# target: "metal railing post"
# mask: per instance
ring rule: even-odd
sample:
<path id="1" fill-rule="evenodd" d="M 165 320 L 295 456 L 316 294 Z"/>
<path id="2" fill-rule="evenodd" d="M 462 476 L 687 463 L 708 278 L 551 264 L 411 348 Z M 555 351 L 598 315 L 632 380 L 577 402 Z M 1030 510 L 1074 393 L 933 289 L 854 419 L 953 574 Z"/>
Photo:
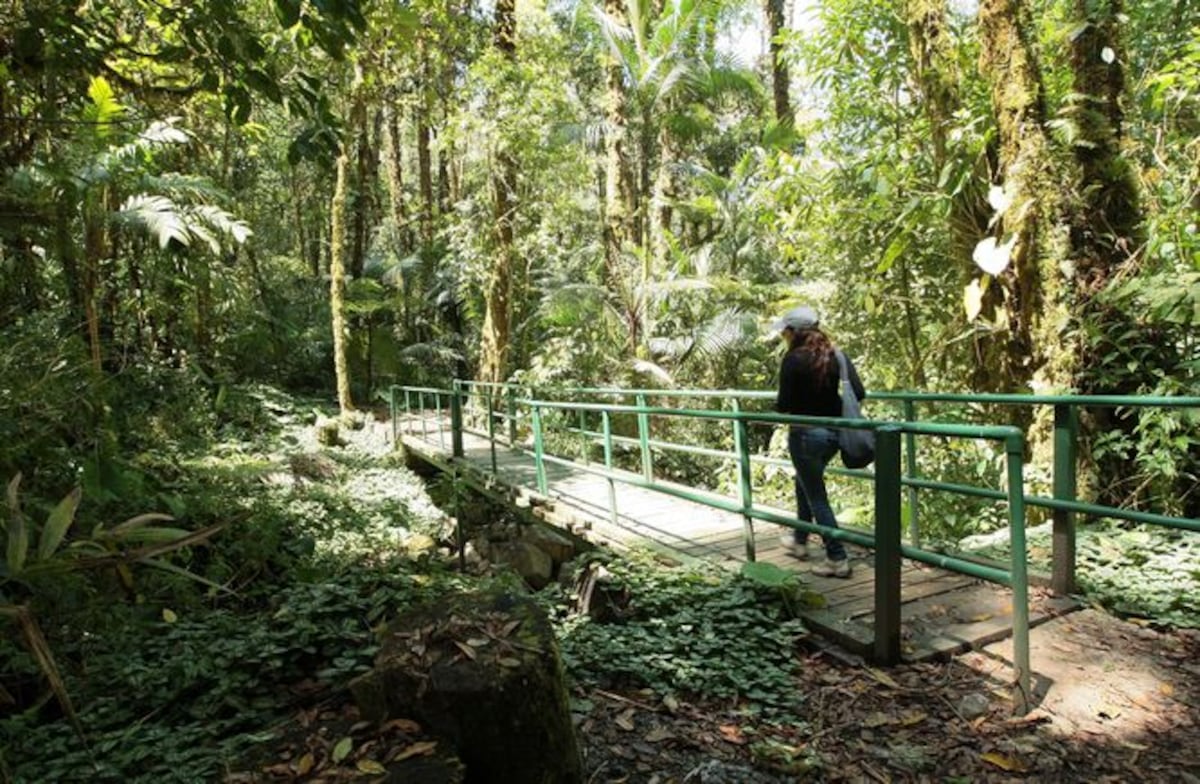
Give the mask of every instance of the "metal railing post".
<path id="1" fill-rule="evenodd" d="M 418 390 L 418 406 L 420 413 L 419 417 L 421 424 L 421 434 L 422 440 L 427 440 L 427 420 L 425 406 L 425 395 L 424 391 Z"/>
<path id="2" fill-rule="evenodd" d="M 580 432 L 581 451 L 582 461 L 585 466 L 589 463 L 589 444 L 586 429 L 586 424 L 585 411 L 579 408 L 578 415 L 578 424 Z"/>
<path id="3" fill-rule="evenodd" d="M 901 472 L 901 429 L 893 425 L 880 427 L 876 431 L 875 484 L 874 492 L 875 508 L 875 573 L 874 595 L 875 617 L 874 660 L 882 665 L 899 663 L 901 651 Z"/>
<path id="4" fill-rule="evenodd" d="M 910 485 L 906 490 L 909 521 L 909 541 L 915 546 L 920 547 L 920 537 L 918 495 L 918 488 Z M 916 457 L 916 435 L 909 431 L 905 436 L 905 479 L 914 479 L 918 477 L 918 473 Z M 911 400 L 904 400 L 904 415 L 906 423 L 916 421 L 915 403 Z"/>
<path id="5" fill-rule="evenodd" d="M 653 465 L 649 442 L 649 415 L 642 410 L 637 414 L 638 428 L 641 456 L 643 479 L 648 482 L 653 482 Z M 639 409 L 646 409 L 646 396 L 639 393 L 636 397 L 636 403 Z"/>
<path id="6" fill-rule="evenodd" d="M 608 473 L 607 481 L 608 487 L 609 506 L 611 521 L 615 526 L 618 520 L 618 516 L 615 483 L 611 473 L 613 469 L 613 453 L 612 430 L 610 413 L 605 409 L 602 413 L 602 426 L 604 441 L 604 456 L 605 466 Z"/>
<path id="7" fill-rule="evenodd" d="M 450 400 L 451 448 L 453 457 L 460 457 L 464 456 L 462 389 L 459 379 L 453 379 Z"/>
<path id="8" fill-rule="evenodd" d="M 531 407 L 531 421 L 533 433 L 535 463 L 537 487 L 539 494 L 548 495 L 548 485 L 543 454 L 543 441 L 542 422 L 540 408 L 534 403 Z"/>
<path id="9" fill-rule="evenodd" d="M 1024 447 L 1024 437 L 1018 434 L 1006 439 L 1007 482 L 1010 525 L 1013 635 L 1014 686 L 1013 705 L 1015 715 L 1024 715 L 1032 706 L 1029 636 L 1028 584 L 1023 477 Z"/>
<path id="10" fill-rule="evenodd" d="M 515 448 L 517 441 L 516 406 L 516 396 L 515 387 L 506 384 L 505 388 L 507 420 L 508 424 L 509 446 Z"/>
<path id="11" fill-rule="evenodd" d="M 407 387 L 404 391 L 405 419 L 405 431 L 411 433 L 412 431 L 412 425 L 411 421 L 412 417 L 411 396 L 410 391 Z"/>
<path id="12" fill-rule="evenodd" d="M 397 426 L 396 389 L 395 385 L 389 386 L 389 411 L 391 427 L 391 434 L 393 449 L 397 441 Z"/>
<path id="13" fill-rule="evenodd" d="M 437 428 L 438 442 L 438 447 L 445 450 L 445 429 L 442 419 L 442 397 L 440 391 L 434 390 L 435 420 Z"/>
<path id="14" fill-rule="evenodd" d="M 751 463 L 748 448 L 749 440 L 747 422 L 737 417 L 734 421 L 734 438 L 739 464 L 738 483 L 743 514 L 745 551 L 747 560 L 753 563 L 756 559 L 756 549 L 752 513 L 753 501 Z M 733 400 L 733 409 L 737 414 L 737 403 Z"/>
<path id="15" fill-rule="evenodd" d="M 1053 466 L 1053 499 L 1074 502 L 1077 494 L 1076 455 L 1078 428 L 1078 420 L 1076 408 L 1069 404 L 1055 404 L 1054 409 Z M 1076 539 L 1074 513 L 1063 509 L 1054 509 L 1052 513 L 1053 526 L 1052 539 L 1052 591 L 1060 596 L 1075 593 Z"/>
<path id="16" fill-rule="evenodd" d="M 487 422 L 491 469 L 494 477 L 497 473 L 496 438 L 495 434 L 494 411 L 494 388 L 490 385 L 486 387 L 487 391 Z"/>

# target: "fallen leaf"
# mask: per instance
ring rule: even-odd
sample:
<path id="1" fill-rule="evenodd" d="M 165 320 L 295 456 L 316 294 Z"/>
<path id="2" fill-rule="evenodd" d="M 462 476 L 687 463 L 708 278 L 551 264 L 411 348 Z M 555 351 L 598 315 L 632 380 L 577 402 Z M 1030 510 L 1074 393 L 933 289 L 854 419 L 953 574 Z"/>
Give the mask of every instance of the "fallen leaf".
<path id="1" fill-rule="evenodd" d="M 905 713 L 901 715 L 900 722 L 902 726 L 911 726 L 921 722 L 927 718 L 927 714 L 918 710 L 913 710 Z"/>
<path id="2" fill-rule="evenodd" d="M 344 737 L 336 744 L 331 754 L 331 758 L 334 763 L 339 763 L 347 757 L 353 748 L 353 740 L 349 737 Z"/>
<path id="3" fill-rule="evenodd" d="M 499 636 L 508 637 L 521 624 L 521 620 L 513 620 L 503 626 Z"/>
<path id="4" fill-rule="evenodd" d="M 668 694 L 664 696 L 662 701 L 664 706 L 672 713 L 676 713 L 680 706 L 679 701 L 672 695 Z"/>
<path id="5" fill-rule="evenodd" d="M 728 742 L 739 745 L 745 745 L 746 739 L 737 725 L 720 725 L 718 729 L 723 739 Z"/>
<path id="6" fill-rule="evenodd" d="M 880 683 L 891 688 L 897 689 L 901 688 L 895 680 L 885 673 L 874 668 L 867 667 L 867 672 L 876 680 Z"/>
<path id="7" fill-rule="evenodd" d="M 635 713 L 633 709 L 629 709 L 617 716 L 614 722 L 617 726 L 626 731 L 630 731 L 634 730 L 635 726 L 633 719 Z"/>
<path id="8" fill-rule="evenodd" d="M 422 730 L 420 725 L 416 722 L 410 719 L 402 718 L 398 718 L 389 721 L 382 726 L 381 731 L 385 732 L 394 730 L 408 734 L 419 734 Z"/>
<path id="9" fill-rule="evenodd" d="M 466 657 L 473 661 L 477 659 L 478 654 L 472 647 L 456 640 L 454 644 Z"/>
<path id="10" fill-rule="evenodd" d="M 297 763 L 296 774 L 300 776 L 305 776 L 312 770 L 315 764 L 315 756 L 310 752 L 303 755 Z"/>
<path id="11" fill-rule="evenodd" d="M 888 716 L 881 712 L 875 712 L 864 718 L 861 723 L 865 727 L 870 728 L 874 728 L 890 724 L 893 720 Z"/>
<path id="12" fill-rule="evenodd" d="M 644 736 L 644 740 L 650 743 L 656 743 L 672 739 L 676 737 L 670 730 L 664 727 L 656 727 Z"/>
<path id="13" fill-rule="evenodd" d="M 466 641 L 469 646 L 476 647 L 483 647 L 489 644 L 490 640 L 486 638 L 471 638 Z"/>
<path id="14" fill-rule="evenodd" d="M 1011 772 L 1028 772 L 1028 766 L 1018 760 L 1006 756 L 997 752 L 988 752 L 981 755 L 981 759 L 1004 770 Z"/>
<path id="15" fill-rule="evenodd" d="M 162 613 L 162 617 L 165 622 L 169 624 L 174 624 L 178 619 L 177 614 L 168 608 L 163 608 Z"/>
<path id="16" fill-rule="evenodd" d="M 386 774 L 387 770 L 384 766 L 375 760 L 367 759 L 363 759 L 356 762 L 356 769 L 361 772 L 367 774 Z"/>
<path id="17" fill-rule="evenodd" d="M 1171 684 L 1165 683 L 1161 683 L 1158 688 L 1159 692 L 1163 695 L 1169 697 L 1173 695 L 1175 690 Z"/>
<path id="18" fill-rule="evenodd" d="M 410 745 L 395 755 L 392 760 L 397 762 L 414 757 L 432 754 L 437 745 L 437 741 L 421 741 Z"/>
<path id="19" fill-rule="evenodd" d="M 511 657 L 502 657 L 497 660 L 497 663 L 504 667 L 513 668 L 518 668 L 522 666 L 521 660 Z"/>
<path id="20" fill-rule="evenodd" d="M 993 613 L 985 612 L 972 616 L 968 619 L 970 622 L 975 623 L 985 621 L 993 617 Z"/>

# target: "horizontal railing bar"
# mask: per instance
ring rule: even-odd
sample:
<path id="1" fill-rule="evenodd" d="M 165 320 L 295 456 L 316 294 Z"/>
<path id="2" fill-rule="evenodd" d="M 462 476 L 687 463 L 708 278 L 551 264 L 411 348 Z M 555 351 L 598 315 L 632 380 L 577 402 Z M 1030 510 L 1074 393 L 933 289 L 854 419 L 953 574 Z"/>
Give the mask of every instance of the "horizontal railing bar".
<path id="1" fill-rule="evenodd" d="M 869 533 L 850 528 L 831 529 L 798 520 L 793 516 L 770 511 L 757 506 L 746 509 L 740 504 L 724 497 L 645 480 L 635 475 L 609 471 L 602 466 L 584 465 L 571 460 L 543 453 L 544 461 L 579 470 L 626 484 L 663 493 L 732 513 L 746 515 L 760 520 L 852 542 L 871 549 L 875 547 L 874 536 Z M 931 552 L 903 544 L 900 551 L 910 559 L 1011 587 L 1011 577 L 1008 572 L 944 554 Z"/>
<path id="2" fill-rule="evenodd" d="M 1157 525 L 1195 532 L 1200 532 L 1200 519 L 1177 518 L 1154 513 L 1123 509 L 1080 502 L 1041 497 L 1026 497 L 1027 504 L 1053 509 L 1058 509 L 1100 517 L 1107 517 L 1148 524 Z"/>
<path id="3" fill-rule="evenodd" d="M 1072 404 L 1086 406 L 1175 407 L 1200 407 L 1200 396 L 1075 395 L 1071 394 L 1036 395 L 1010 393 L 935 393 L 898 390 L 894 391 L 867 391 L 867 399 L 921 402 L 984 403 L 1011 405 L 1049 405 Z M 686 389 L 682 390 L 570 387 L 562 388 L 546 387 L 544 391 L 571 394 L 635 395 L 693 398 L 708 398 L 774 399 L 777 395 L 774 391 L 737 389 L 711 390 Z M 474 384 L 493 383 L 489 382 L 469 382 Z"/>
<path id="4" fill-rule="evenodd" d="M 874 430 L 883 427 L 898 427 L 904 432 L 997 440 L 1006 440 L 1012 438 L 1022 438 L 1021 430 L 1012 426 L 983 426 L 930 423 L 917 423 L 883 420 L 850 419 L 760 412 L 739 412 L 596 404 L 522 399 L 518 403 L 547 409 L 642 414 L 661 416 L 786 424 L 798 424 L 823 427 Z"/>

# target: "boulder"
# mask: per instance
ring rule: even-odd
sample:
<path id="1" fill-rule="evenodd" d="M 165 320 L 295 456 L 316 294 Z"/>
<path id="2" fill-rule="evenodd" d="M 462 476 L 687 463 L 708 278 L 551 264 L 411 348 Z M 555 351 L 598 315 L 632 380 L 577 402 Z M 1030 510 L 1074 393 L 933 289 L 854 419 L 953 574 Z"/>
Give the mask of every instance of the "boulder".
<path id="1" fill-rule="evenodd" d="M 525 541 L 493 543 L 492 547 L 491 558 L 494 562 L 505 564 L 514 570 L 534 591 L 544 587 L 551 581 L 554 573 L 554 563 L 551 557 L 537 546 Z"/>
<path id="2" fill-rule="evenodd" d="M 546 525 L 534 524 L 525 527 L 521 537 L 523 541 L 530 543 L 550 556 L 556 567 L 569 561 L 575 556 L 575 545 L 567 536 Z"/>

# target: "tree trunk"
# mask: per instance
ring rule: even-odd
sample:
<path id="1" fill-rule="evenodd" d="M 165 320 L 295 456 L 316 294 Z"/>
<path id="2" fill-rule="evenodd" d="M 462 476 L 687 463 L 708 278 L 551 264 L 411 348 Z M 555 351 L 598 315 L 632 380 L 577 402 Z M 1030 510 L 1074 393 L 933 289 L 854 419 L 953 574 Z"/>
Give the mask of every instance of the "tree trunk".
<path id="1" fill-rule="evenodd" d="M 636 240 L 632 227 L 634 218 L 634 189 L 627 154 L 628 120 L 628 103 L 621 66 L 612 55 L 608 53 L 605 60 L 606 87 L 605 106 L 605 209 L 606 223 L 604 232 L 606 272 L 610 288 L 616 288 L 624 276 L 621 259 L 624 246 Z M 616 21 L 624 21 L 624 12 L 621 0 L 605 0 L 605 12 Z"/>
<path id="2" fill-rule="evenodd" d="M 342 152 L 337 159 L 336 170 L 336 184 L 331 204 L 330 297 L 336 384 L 339 407 L 343 414 L 353 409 L 351 396 L 347 357 L 347 342 L 345 312 L 345 255 L 346 213 L 348 197 L 347 181 L 349 164 L 346 152 Z"/>
<path id="3" fill-rule="evenodd" d="M 1137 263 L 1137 254 L 1144 241 L 1141 228 L 1143 218 L 1135 178 L 1130 163 L 1122 154 L 1124 116 L 1121 104 L 1126 90 L 1122 63 L 1126 57 L 1118 34 L 1123 0 L 1096 2 L 1075 1 L 1078 34 L 1071 39 L 1071 62 L 1075 103 L 1071 111 L 1080 135 L 1073 149 L 1077 168 L 1076 198 L 1070 218 L 1070 243 L 1075 272 L 1074 311 L 1081 324 L 1080 333 L 1096 336 L 1081 346 L 1077 386 L 1085 394 L 1136 394 L 1148 380 L 1153 385 L 1156 372 L 1170 373 L 1177 365 L 1173 341 L 1145 334 L 1139 342 L 1146 347 L 1133 358 L 1138 369 L 1129 371 L 1130 353 L 1120 345 L 1130 331 L 1145 332 L 1126 312 L 1106 305 L 1101 296 L 1106 287 Z M 1103 503 L 1123 505 L 1132 503 L 1130 483 L 1138 483 L 1139 472 L 1132 455 L 1111 454 L 1080 477 L 1087 497 L 1095 497 Z M 1087 434 L 1123 432 L 1132 437 L 1138 424 L 1137 413 L 1099 407 L 1083 423 Z"/>
<path id="4" fill-rule="evenodd" d="M 776 122 L 780 125 L 793 126 L 794 116 L 790 101 L 790 79 L 788 67 L 783 55 L 783 47 L 779 37 L 785 26 L 785 0 L 764 0 L 764 11 L 769 39 L 768 49 L 771 60 L 772 92 Z"/>
<path id="5" fill-rule="evenodd" d="M 429 245 L 433 240 L 434 192 L 430 146 L 431 138 L 430 118 L 432 111 L 430 76 L 430 66 L 424 38 L 418 37 L 418 51 L 421 62 L 422 77 L 420 106 L 416 110 L 418 169 L 419 187 L 421 198 L 420 227 L 422 244 Z"/>
<path id="6" fill-rule="evenodd" d="M 355 186 L 353 194 L 353 202 L 354 208 L 352 230 L 353 243 L 349 266 L 350 277 L 354 279 L 361 278 L 364 271 L 372 186 L 370 158 L 372 154 L 370 139 L 367 108 L 362 88 L 358 87 L 355 91 L 351 113 L 351 124 L 356 136 Z"/>
<path id="7" fill-rule="evenodd" d="M 513 219 L 516 202 L 517 163 L 507 147 L 507 140 L 499 137 L 493 159 L 492 187 L 494 204 L 493 234 L 495 249 L 485 288 L 485 314 L 482 332 L 480 367 L 480 379 L 492 382 L 503 382 L 507 376 L 507 363 L 510 346 L 511 293 L 514 235 Z M 514 67 L 516 59 L 516 39 L 515 0 L 498 0 L 495 13 L 494 46 L 504 57 L 509 67 Z"/>
<path id="8" fill-rule="evenodd" d="M 384 630 L 373 670 L 351 682 L 349 687 L 365 719 L 381 723 L 396 717 L 417 719 L 425 730 L 453 747 L 467 767 L 466 780 L 478 784 L 526 782 L 545 784 L 583 784 L 583 768 L 574 731 L 561 661 L 553 631 L 543 610 L 529 598 L 494 592 L 468 595 L 452 595 L 407 611 Z"/>
<path id="9" fill-rule="evenodd" d="M 408 226 L 408 218 L 403 185 L 403 166 L 399 116 L 394 103 L 389 101 L 384 107 L 386 135 L 386 167 L 391 216 L 395 225 L 398 249 L 403 256 L 411 250 L 412 244 L 411 232 Z"/>
<path id="10" fill-rule="evenodd" d="M 1015 238 L 1008 266 L 991 285 L 984 313 L 995 313 L 995 337 L 980 338 L 976 343 L 983 365 L 976 381 L 984 389 L 999 391 L 1027 391 L 1036 373 L 1040 384 L 1061 389 L 1070 385 L 1074 351 L 1063 349 L 1068 326 L 1060 264 L 1066 251 L 1057 228 L 1062 201 L 1045 126 L 1044 90 L 1035 51 L 1029 38 L 1032 29 L 1024 0 L 981 0 L 979 12 L 981 39 L 980 69 L 989 82 L 998 131 L 999 183 L 1012 204 L 997 223 L 999 241 Z"/>
<path id="11" fill-rule="evenodd" d="M 909 47 L 915 70 L 914 77 L 929 127 L 929 136 L 932 147 L 935 177 L 939 175 L 947 160 L 947 136 L 958 104 L 957 83 L 951 41 L 947 32 L 947 0 L 908 0 L 906 11 L 909 34 Z"/>

